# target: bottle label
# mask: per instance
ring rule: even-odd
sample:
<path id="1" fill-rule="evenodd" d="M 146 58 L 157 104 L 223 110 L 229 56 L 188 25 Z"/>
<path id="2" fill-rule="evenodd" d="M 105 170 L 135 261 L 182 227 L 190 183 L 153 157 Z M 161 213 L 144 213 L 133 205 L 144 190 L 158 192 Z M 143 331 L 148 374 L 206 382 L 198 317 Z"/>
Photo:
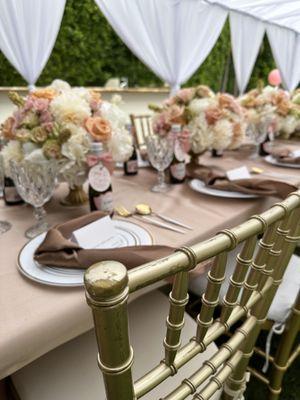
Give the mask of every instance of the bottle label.
<path id="1" fill-rule="evenodd" d="M 174 154 L 176 158 L 179 162 L 183 162 L 185 159 L 185 152 L 184 152 L 180 143 L 178 140 L 175 140 L 174 149 Z"/>
<path id="2" fill-rule="evenodd" d="M 108 169 L 101 164 L 97 164 L 97 165 L 91 168 L 88 175 L 88 178 L 90 186 L 95 190 L 99 192 L 103 192 L 107 190 L 111 184 L 111 177 L 109 172 Z"/>
<path id="3" fill-rule="evenodd" d="M 7 187 L 7 185 L 4 189 L 4 193 L 5 199 L 7 202 L 14 203 L 20 202 L 22 199 L 17 191 L 18 190 L 14 187 Z"/>
<path id="4" fill-rule="evenodd" d="M 137 172 L 138 168 L 138 164 L 137 160 L 131 160 L 127 161 L 127 171 L 130 173 Z"/>
<path id="5" fill-rule="evenodd" d="M 182 180 L 185 178 L 186 174 L 186 170 L 185 163 L 181 162 L 180 163 L 172 164 L 170 168 L 172 176 L 176 179 L 178 180 Z"/>
<path id="6" fill-rule="evenodd" d="M 94 203 L 97 209 L 97 210 L 105 212 L 110 213 L 112 212 L 114 208 L 113 203 L 113 193 L 110 191 L 93 198 Z"/>

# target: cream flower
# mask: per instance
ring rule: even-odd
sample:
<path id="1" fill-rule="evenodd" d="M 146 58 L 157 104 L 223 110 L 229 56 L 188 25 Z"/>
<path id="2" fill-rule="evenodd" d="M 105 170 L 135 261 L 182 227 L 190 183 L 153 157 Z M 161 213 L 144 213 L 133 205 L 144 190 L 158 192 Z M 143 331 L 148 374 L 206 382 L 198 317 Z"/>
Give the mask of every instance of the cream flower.
<path id="1" fill-rule="evenodd" d="M 128 121 L 128 117 L 127 114 L 116 105 L 104 101 L 101 104 L 100 112 L 102 117 L 108 120 L 110 123 L 113 131 L 120 129 L 124 129 L 125 126 Z"/>
<path id="2" fill-rule="evenodd" d="M 209 149 L 212 145 L 212 132 L 209 128 L 205 118 L 204 113 L 201 113 L 198 117 L 193 119 L 187 127 L 190 132 L 190 138 L 191 150 L 196 154 L 200 154 Z"/>
<path id="3" fill-rule="evenodd" d="M 90 148 L 90 141 L 84 129 L 79 128 L 77 133 L 72 135 L 69 140 L 64 143 L 61 148 L 61 152 L 63 156 L 70 160 L 80 163 L 84 162 L 86 158 L 86 154 L 87 154 Z"/>
<path id="4" fill-rule="evenodd" d="M 226 119 L 222 119 L 215 123 L 213 130 L 214 131 L 213 144 L 213 148 L 216 150 L 223 150 L 227 148 L 231 144 L 233 136 L 233 127 L 231 123 L 227 120 Z"/>
<path id="5" fill-rule="evenodd" d="M 65 123 L 82 124 L 86 118 L 87 118 L 91 115 L 91 111 L 88 102 L 82 98 L 72 91 L 67 91 L 62 93 L 53 100 L 50 105 L 50 109 L 55 119 L 59 123 Z"/>
<path id="6" fill-rule="evenodd" d="M 50 88 L 51 88 L 58 92 L 62 92 L 66 91 L 71 90 L 71 86 L 65 81 L 58 79 L 56 79 L 51 83 Z"/>
<path id="7" fill-rule="evenodd" d="M 39 149 L 36 149 L 29 153 L 25 156 L 25 160 L 30 161 L 36 163 L 40 163 L 48 161 L 44 155 L 43 151 L 40 147 Z"/>
<path id="8" fill-rule="evenodd" d="M 108 143 L 108 149 L 111 153 L 112 157 L 115 162 L 124 162 L 129 159 L 132 153 L 133 149 L 132 138 L 131 136 L 126 129 L 119 129 L 114 131 L 110 141 Z"/>
<path id="9" fill-rule="evenodd" d="M 1 154 L 3 158 L 5 174 L 6 176 L 10 177 L 11 175 L 9 162 L 12 160 L 18 162 L 22 160 L 23 158 L 22 146 L 20 142 L 15 140 L 11 140 L 4 146 L 1 152 Z"/>
<path id="10" fill-rule="evenodd" d="M 202 112 L 203 112 L 215 102 L 210 98 L 205 98 L 201 99 L 193 99 L 187 108 L 189 112 L 193 115 L 198 115 Z"/>

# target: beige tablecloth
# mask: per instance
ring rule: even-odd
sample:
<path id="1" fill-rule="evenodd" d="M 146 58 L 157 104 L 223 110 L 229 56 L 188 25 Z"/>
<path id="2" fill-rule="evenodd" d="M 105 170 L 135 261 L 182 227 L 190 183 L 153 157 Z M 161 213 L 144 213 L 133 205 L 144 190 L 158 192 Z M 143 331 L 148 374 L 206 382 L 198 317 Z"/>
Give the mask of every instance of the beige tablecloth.
<path id="1" fill-rule="evenodd" d="M 0 205 L 0 219 L 7 219 L 12 222 L 13 229 L 0 237 L 0 379 L 12 373 L 45 353 L 92 328 L 91 312 L 86 304 L 83 288 L 65 288 L 51 287 L 36 283 L 22 276 L 17 269 L 17 259 L 20 249 L 26 242 L 24 231 L 33 223 L 32 210 L 29 206 L 5 207 L 1 200 Z M 233 200 L 205 196 L 195 192 L 186 185 L 174 185 L 170 191 L 164 194 L 157 194 L 149 191 L 156 179 L 155 173 L 145 169 L 140 171 L 138 176 L 124 178 L 121 171 L 115 173 L 113 184 L 116 204 L 122 204 L 131 209 L 135 204 L 143 202 L 149 203 L 153 209 L 165 215 L 177 218 L 192 226 L 194 230 L 183 235 L 148 225 L 144 225 L 152 234 L 156 243 L 174 246 L 188 245 L 209 237 L 225 227 L 229 228 L 251 216 L 264 210 L 277 200 L 273 199 Z M 56 192 L 54 197 L 47 206 L 49 223 L 54 224 L 88 212 L 88 207 L 72 208 L 60 206 L 59 201 L 66 193 L 66 186 L 61 186 Z M 228 168 L 240 165 L 241 161 L 232 158 L 218 159 L 207 158 L 206 163 L 219 164 Z M 288 169 L 276 168 L 263 164 L 265 169 L 283 173 L 290 173 Z M 247 162 L 251 166 L 263 165 L 257 162 Z"/>

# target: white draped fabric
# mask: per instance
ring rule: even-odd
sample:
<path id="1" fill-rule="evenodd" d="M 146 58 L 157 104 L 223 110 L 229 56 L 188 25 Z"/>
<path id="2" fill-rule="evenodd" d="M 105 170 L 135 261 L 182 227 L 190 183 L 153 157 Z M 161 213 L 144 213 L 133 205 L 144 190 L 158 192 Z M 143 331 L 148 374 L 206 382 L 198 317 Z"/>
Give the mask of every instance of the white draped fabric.
<path id="1" fill-rule="evenodd" d="M 197 0 L 95 0 L 98 5 L 116 32 L 135 55 L 159 77 L 170 85 L 173 93 L 188 79 L 203 62 L 213 47 L 221 32 L 227 16 L 227 11 L 217 6 L 211 6 Z"/>
<path id="2" fill-rule="evenodd" d="M 251 75 L 263 38 L 265 31 L 265 27 L 263 23 L 250 16 L 246 16 L 241 17 L 238 13 L 231 11 L 230 14 L 230 25 L 232 49 L 233 59 L 237 83 L 241 94 L 245 91 Z"/>
<path id="3" fill-rule="evenodd" d="M 31 86 L 36 82 L 49 58 L 55 42 L 60 26 L 65 6 L 65 0 L 0 0 L 0 49 L 11 63 Z"/>
<path id="4" fill-rule="evenodd" d="M 268 38 L 272 49 L 272 51 L 276 64 L 280 70 L 284 86 L 290 91 L 295 89 L 300 81 L 300 36 L 294 32 L 285 28 L 280 28 L 275 25 L 269 25 L 267 29 Z"/>
<path id="5" fill-rule="evenodd" d="M 300 80 L 299 52 L 300 42 L 300 0 L 202 0 L 207 4 L 213 5 L 218 5 L 235 14 L 232 30 L 232 44 L 234 57 L 235 69 L 240 90 L 243 91 L 249 79 L 254 63 L 252 63 L 259 41 L 259 37 L 262 41 L 262 24 L 267 31 L 273 54 L 276 63 L 281 73 L 284 85 L 287 89 L 292 90 L 299 84 Z M 250 62 L 249 69 L 245 66 Z"/>

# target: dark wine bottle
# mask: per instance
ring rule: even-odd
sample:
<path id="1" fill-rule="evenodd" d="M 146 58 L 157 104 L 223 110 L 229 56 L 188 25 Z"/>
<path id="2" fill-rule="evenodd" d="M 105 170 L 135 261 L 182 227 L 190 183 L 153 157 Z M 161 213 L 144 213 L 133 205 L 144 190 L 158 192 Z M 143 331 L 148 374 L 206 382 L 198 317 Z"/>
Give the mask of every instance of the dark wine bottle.
<path id="1" fill-rule="evenodd" d="M 184 182 L 186 177 L 185 152 L 182 149 L 178 136 L 180 134 L 181 130 L 181 126 L 178 124 L 173 124 L 171 128 L 171 134 L 174 135 L 174 152 L 173 159 L 170 166 L 170 183 L 173 184 L 179 184 Z"/>
<path id="2" fill-rule="evenodd" d="M 96 160 L 95 164 L 91 167 L 88 175 L 89 187 L 88 191 L 89 195 L 89 200 L 91 212 L 97 210 L 105 212 L 108 214 L 112 215 L 114 210 L 113 201 L 113 196 L 111 180 L 111 176 L 109 170 L 104 166 L 100 160 L 97 161 L 97 157 L 100 157 L 101 153 L 103 153 L 103 147 L 102 143 L 92 143 L 90 154 L 94 156 Z"/>
<path id="3" fill-rule="evenodd" d="M 136 175 L 138 172 L 138 160 L 136 148 L 136 144 L 134 140 L 134 136 L 132 135 L 133 143 L 133 151 L 131 156 L 128 160 L 124 162 L 124 174 L 128 176 Z M 127 127 L 128 131 L 132 134 L 132 127 L 131 124 L 128 124 Z"/>
<path id="4" fill-rule="evenodd" d="M 12 179 L 8 177 L 5 177 L 4 181 L 4 185 L 3 196 L 5 204 L 9 206 L 19 205 L 25 202 L 23 200 L 20 196 L 18 192 Z"/>

